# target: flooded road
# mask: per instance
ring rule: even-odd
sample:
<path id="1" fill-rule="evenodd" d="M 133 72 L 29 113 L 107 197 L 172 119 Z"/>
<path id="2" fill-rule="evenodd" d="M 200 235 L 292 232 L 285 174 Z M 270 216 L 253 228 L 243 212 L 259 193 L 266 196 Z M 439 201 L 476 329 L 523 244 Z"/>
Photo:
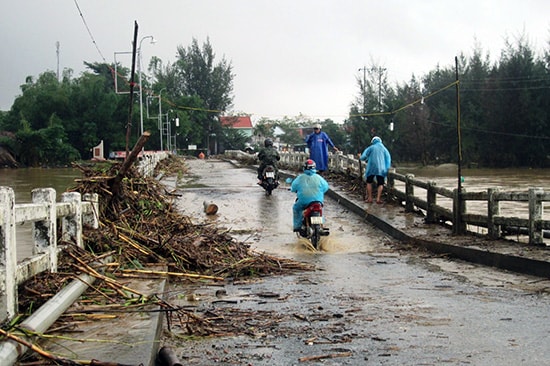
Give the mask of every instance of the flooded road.
<path id="1" fill-rule="evenodd" d="M 237 169 L 221 162 L 205 162 L 205 164 L 194 164 L 191 172 L 192 176 L 183 179 L 178 182 L 166 183 L 171 187 L 184 188 L 184 194 L 176 202 L 178 209 L 188 216 L 195 218 L 197 223 L 208 222 L 230 229 L 234 237 L 251 245 L 254 249 L 277 255 L 291 256 L 299 254 L 304 250 L 310 252 L 305 239 L 298 240 L 296 234 L 292 232 L 292 206 L 296 195 L 289 191 L 289 186 L 284 183 L 269 196 L 265 195 L 263 189 L 257 185 L 250 169 Z M 327 226 L 331 232 L 329 236 L 321 239 L 321 247 L 323 251 L 332 253 L 369 252 L 376 250 L 383 250 L 383 242 L 390 240 L 382 232 L 362 222 L 336 202 L 327 198 L 325 202 L 324 212 Z M 215 203 L 219 208 L 217 215 L 207 216 L 204 213 L 203 201 Z"/>
<path id="2" fill-rule="evenodd" d="M 286 276 L 267 277 L 248 282 L 225 282 L 223 302 L 217 295 L 220 286 L 198 285 L 191 288 L 172 287 L 169 292 L 169 302 L 175 305 L 195 307 L 198 312 L 209 312 L 223 318 L 247 314 L 245 335 L 199 339 L 184 339 L 185 330 L 171 330 L 181 337 L 164 337 L 162 343 L 175 349 L 180 361 L 197 365 L 227 364 L 236 365 L 296 365 L 301 363 L 332 365 L 533 365 L 550 364 L 550 351 L 547 340 L 550 335 L 550 281 L 439 258 L 396 250 L 395 241 L 330 200 L 325 201 L 326 220 L 331 233 L 321 244 L 322 250 L 314 252 L 291 231 L 293 194 L 282 186 L 268 198 L 256 184 L 255 170 L 234 168 L 229 162 L 189 160 L 190 175 L 163 179 L 164 184 L 181 195 L 176 202 L 179 209 L 198 223 L 210 223 L 227 228 L 234 237 L 249 244 L 256 250 L 313 264 L 317 270 Z M 220 208 L 216 215 L 206 216 L 202 207 L 204 201 L 215 203 Z M 197 296 L 189 301 L 190 292 Z M 267 298 L 259 294 L 275 294 Z"/>

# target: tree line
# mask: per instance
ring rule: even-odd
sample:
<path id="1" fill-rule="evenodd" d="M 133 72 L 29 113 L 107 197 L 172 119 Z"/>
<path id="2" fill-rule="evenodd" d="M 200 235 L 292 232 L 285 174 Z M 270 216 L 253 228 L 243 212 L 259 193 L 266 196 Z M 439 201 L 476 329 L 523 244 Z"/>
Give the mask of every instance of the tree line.
<path id="1" fill-rule="evenodd" d="M 285 144 L 295 145 L 304 143 L 301 130 L 319 122 L 338 147 L 346 153 L 353 154 L 361 152 L 375 135 L 380 136 L 396 161 L 429 164 L 457 162 L 460 149 L 462 163 L 490 167 L 548 167 L 550 163 L 550 49 L 538 56 L 523 35 L 514 42 L 507 42 L 497 61 L 491 63 L 489 55 L 476 47 L 471 57 L 458 56 L 456 65 L 440 66 L 420 77 L 413 75 L 409 81 L 390 86 L 383 65 L 370 64 L 356 79 L 358 90 L 356 97 L 350 103 L 349 115 L 341 125 L 330 119 L 315 120 L 303 115 L 273 119 L 261 118 L 254 127 L 255 137 L 273 137 L 278 129 L 285 132 L 278 137 Z M 139 98 L 133 98 L 135 105 L 129 109 L 129 91 L 130 70 L 119 65 L 102 63 L 85 63 L 87 70 L 76 78 L 70 69 L 65 69 L 61 78 L 51 71 L 46 71 L 35 78 L 28 76 L 9 111 L 0 111 L 0 147 L 9 153 L 23 166 L 60 165 L 91 157 L 91 149 L 103 139 L 105 151 L 126 150 L 126 129 L 131 128 L 130 142 L 132 146 L 139 137 L 142 117 L 144 130 L 152 132 L 145 149 L 155 150 L 192 145 L 211 153 L 214 140 L 221 149 L 243 149 L 248 137 L 219 123 L 218 116 L 232 115 L 234 73 L 231 62 L 222 57 L 219 61 L 208 39 L 201 45 L 195 38 L 188 47 L 178 46 L 176 62 L 166 63 L 154 56 L 142 76 L 142 91 L 143 116 L 140 115 Z"/>

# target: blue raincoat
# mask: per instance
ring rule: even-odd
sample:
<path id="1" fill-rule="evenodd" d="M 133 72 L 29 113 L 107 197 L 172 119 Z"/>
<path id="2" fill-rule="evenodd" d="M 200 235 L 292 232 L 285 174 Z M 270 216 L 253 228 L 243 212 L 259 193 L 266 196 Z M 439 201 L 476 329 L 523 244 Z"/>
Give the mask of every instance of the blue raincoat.
<path id="1" fill-rule="evenodd" d="M 327 181 L 313 170 L 306 170 L 293 181 L 291 185 L 291 191 L 297 193 L 297 199 L 293 206 L 293 228 L 298 229 L 301 227 L 302 215 L 303 210 L 312 202 L 317 201 L 324 203 L 324 193 L 328 191 L 329 187 Z"/>
<path id="2" fill-rule="evenodd" d="M 360 157 L 360 160 L 367 161 L 367 166 L 365 172 L 365 177 L 374 176 L 378 176 L 387 177 L 388 172 L 391 165 L 391 158 L 390 154 L 388 150 L 383 144 L 380 138 L 376 136 L 372 140 L 371 145 L 365 149 Z"/>
<path id="3" fill-rule="evenodd" d="M 322 131 L 318 133 L 312 133 L 306 137 L 305 142 L 307 143 L 309 150 L 310 158 L 315 161 L 317 170 L 324 171 L 328 169 L 328 146 L 335 147 L 334 143 L 332 141 L 326 133 Z"/>

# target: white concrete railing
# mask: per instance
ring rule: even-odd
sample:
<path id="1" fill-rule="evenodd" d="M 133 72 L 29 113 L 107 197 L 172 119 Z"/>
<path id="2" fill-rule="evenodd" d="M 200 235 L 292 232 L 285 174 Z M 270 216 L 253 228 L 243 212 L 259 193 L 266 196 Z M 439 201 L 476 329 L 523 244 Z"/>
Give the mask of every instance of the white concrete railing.
<path id="1" fill-rule="evenodd" d="M 140 160 L 137 164 L 137 169 L 143 176 L 150 177 L 153 175 L 153 172 L 158 162 L 168 157 L 169 153 L 164 151 L 160 151 L 158 152 L 147 152 L 142 156 L 140 156 Z"/>
<path id="2" fill-rule="evenodd" d="M 359 160 L 352 155 L 346 155 L 339 153 L 329 153 L 328 164 L 329 170 L 336 172 L 347 172 L 353 175 L 359 176 Z M 295 169 L 299 170 L 309 157 L 308 153 L 302 152 L 280 152 L 281 159 L 280 162 L 282 166 L 286 166 Z M 234 158 L 250 158 L 255 156 L 239 150 L 226 150 L 224 155 Z M 365 162 L 361 162 L 363 170 L 364 172 Z"/>
<path id="3" fill-rule="evenodd" d="M 0 187 L 0 321 L 13 318 L 17 311 L 17 288 L 19 284 L 44 271 L 57 272 L 58 245 L 57 228 L 59 219 L 61 227 L 61 240 L 65 242 L 71 242 L 83 248 L 82 235 L 83 226 L 87 226 L 97 229 L 99 225 L 98 208 L 98 194 L 86 194 L 82 197 L 78 192 L 67 192 L 62 194 L 60 202 L 56 202 L 56 191 L 52 188 L 40 188 L 32 190 L 32 203 L 15 204 L 15 191 L 9 187 Z M 17 264 L 17 247 L 16 226 L 28 222 L 32 223 L 33 249 L 30 257 Z"/>

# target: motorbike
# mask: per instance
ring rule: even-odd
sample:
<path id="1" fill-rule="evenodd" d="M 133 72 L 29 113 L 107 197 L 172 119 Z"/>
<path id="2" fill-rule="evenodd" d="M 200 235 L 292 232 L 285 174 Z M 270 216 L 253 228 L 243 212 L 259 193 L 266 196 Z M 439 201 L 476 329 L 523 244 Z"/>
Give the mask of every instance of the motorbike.
<path id="1" fill-rule="evenodd" d="M 275 167 L 272 165 L 267 165 L 263 171 L 262 176 L 261 182 L 258 184 L 264 189 L 267 196 L 271 195 L 273 190 L 277 188 L 279 184 L 277 173 Z"/>
<path id="2" fill-rule="evenodd" d="M 313 201 L 303 210 L 302 226 L 299 235 L 310 240 L 312 244 L 315 249 L 319 249 L 319 244 L 321 236 L 328 236 L 330 232 L 328 228 L 323 228 L 323 204 L 317 201 Z"/>

